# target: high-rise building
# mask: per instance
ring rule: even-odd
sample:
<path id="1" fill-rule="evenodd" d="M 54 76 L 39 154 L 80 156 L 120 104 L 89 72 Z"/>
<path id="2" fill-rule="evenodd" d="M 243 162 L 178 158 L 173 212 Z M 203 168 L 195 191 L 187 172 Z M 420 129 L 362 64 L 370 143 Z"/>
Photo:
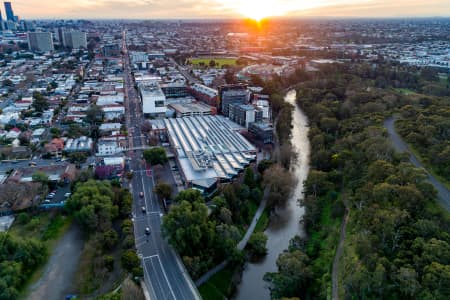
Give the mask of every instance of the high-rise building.
<path id="1" fill-rule="evenodd" d="M 62 41 L 60 41 L 64 46 L 73 49 L 87 48 L 87 39 L 86 34 L 85 32 L 73 30 L 74 31 L 63 31 L 62 34 Z"/>
<path id="2" fill-rule="evenodd" d="M 42 52 L 53 51 L 54 49 L 53 41 L 51 32 L 28 32 L 27 34 L 28 40 L 28 44 L 30 51 L 37 51 Z"/>
<path id="3" fill-rule="evenodd" d="M 65 32 L 63 28 L 58 28 L 57 31 L 57 37 L 59 41 L 60 44 L 64 46 L 64 32 Z"/>
<path id="4" fill-rule="evenodd" d="M 11 2 L 9 1 L 5 1 L 4 4 L 6 16 L 6 19 L 9 21 L 15 22 L 15 16 L 13 11 Z"/>
<path id="5" fill-rule="evenodd" d="M 229 116 L 229 104 L 247 104 L 249 100 L 250 95 L 247 89 L 247 86 L 242 84 L 234 84 L 232 85 L 226 85 L 219 87 L 219 92 L 220 108 L 223 115 L 227 117 Z"/>

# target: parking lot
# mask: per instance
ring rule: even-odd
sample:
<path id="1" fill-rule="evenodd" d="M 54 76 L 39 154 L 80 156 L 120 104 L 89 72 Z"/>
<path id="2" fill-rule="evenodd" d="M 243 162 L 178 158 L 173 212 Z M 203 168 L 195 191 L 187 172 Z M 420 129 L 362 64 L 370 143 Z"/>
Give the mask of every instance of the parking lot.
<path id="1" fill-rule="evenodd" d="M 62 187 L 58 186 L 57 187 L 56 189 L 50 190 L 49 191 L 46 196 L 42 201 L 43 204 L 57 203 L 61 203 L 63 201 L 67 200 L 66 194 L 69 193 L 70 193 L 70 184 L 68 184 Z M 53 197 L 49 197 L 49 193 L 50 195 L 54 190 L 55 192 Z"/>

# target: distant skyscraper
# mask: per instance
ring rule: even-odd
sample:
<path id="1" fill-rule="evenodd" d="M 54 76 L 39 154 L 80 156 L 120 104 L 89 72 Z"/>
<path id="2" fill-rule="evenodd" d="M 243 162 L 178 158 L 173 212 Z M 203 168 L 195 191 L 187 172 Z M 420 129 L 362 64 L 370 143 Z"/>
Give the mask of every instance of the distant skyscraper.
<path id="1" fill-rule="evenodd" d="M 27 33 L 28 41 L 28 45 L 30 50 L 33 51 L 38 51 L 42 52 L 53 51 L 54 49 L 53 41 L 51 32 L 29 32 Z"/>
<path id="2" fill-rule="evenodd" d="M 7 20 L 9 21 L 13 21 L 14 23 L 15 19 L 14 13 L 13 11 L 11 2 L 7 1 L 8 2 L 4 2 L 5 11 Z"/>

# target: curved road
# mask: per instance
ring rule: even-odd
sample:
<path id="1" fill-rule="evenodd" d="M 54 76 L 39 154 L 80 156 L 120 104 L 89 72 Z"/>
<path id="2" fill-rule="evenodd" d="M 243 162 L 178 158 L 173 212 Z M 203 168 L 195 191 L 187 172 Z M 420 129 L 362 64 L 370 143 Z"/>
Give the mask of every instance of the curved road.
<path id="1" fill-rule="evenodd" d="M 418 159 L 412 152 L 407 144 L 403 140 L 400 135 L 396 132 L 395 127 L 395 122 L 397 119 L 397 117 L 390 117 L 384 121 L 384 126 L 387 130 L 391 141 L 395 149 L 400 152 L 407 152 L 410 156 L 410 161 L 415 167 L 422 168 L 426 171 L 428 180 L 434 187 L 438 193 L 438 197 L 439 201 L 444 208 L 450 213 L 450 192 L 448 188 L 444 185 L 435 177 L 427 171 L 427 170 Z"/>

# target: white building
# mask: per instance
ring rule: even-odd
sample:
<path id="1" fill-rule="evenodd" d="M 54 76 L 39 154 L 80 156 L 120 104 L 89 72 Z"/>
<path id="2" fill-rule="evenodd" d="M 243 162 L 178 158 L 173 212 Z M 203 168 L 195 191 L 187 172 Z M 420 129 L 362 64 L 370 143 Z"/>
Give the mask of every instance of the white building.
<path id="1" fill-rule="evenodd" d="M 99 141 L 97 147 L 98 149 L 97 156 L 104 156 L 115 155 L 120 153 L 125 150 L 123 148 L 118 142 L 114 141 Z"/>
<path id="2" fill-rule="evenodd" d="M 104 116 L 106 120 L 112 120 L 116 119 L 121 118 L 124 116 L 125 110 L 124 106 L 114 105 L 110 105 L 108 106 L 103 106 L 102 109 L 104 113 Z"/>
<path id="3" fill-rule="evenodd" d="M 121 129 L 121 123 L 104 123 L 100 125 L 99 129 L 101 132 L 105 132 L 118 131 Z"/>
<path id="4" fill-rule="evenodd" d="M 124 100 L 124 94 L 122 93 L 116 93 L 118 94 L 104 95 L 100 95 L 95 103 L 99 106 L 103 106 L 117 104 L 123 104 Z"/>
<path id="5" fill-rule="evenodd" d="M 166 106 L 166 98 L 161 88 L 157 82 L 153 81 L 143 82 L 139 84 L 139 89 L 142 103 L 143 107 L 143 111 L 144 115 L 156 116 L 165 114 L 167 109 Z"/>

